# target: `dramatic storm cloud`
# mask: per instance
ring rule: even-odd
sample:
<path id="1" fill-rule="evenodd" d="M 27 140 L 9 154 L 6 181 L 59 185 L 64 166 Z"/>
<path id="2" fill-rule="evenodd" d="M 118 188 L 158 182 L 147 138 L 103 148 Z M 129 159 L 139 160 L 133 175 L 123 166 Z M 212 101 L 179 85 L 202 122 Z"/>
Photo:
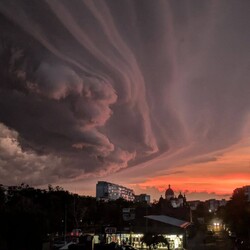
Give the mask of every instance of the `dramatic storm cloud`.
<path id="1" fill-rule="evenodd" d="M 0 120 L 1 124 L 0 143 L 0 183 L 18 183 L 24 181 L 38 185 L 61 180 L 73 180 L 80 177 L 102 176 L 122 170 L 144 166 L 141 175 L 160 174 L 167 170 L 175 167 L 213 161 L 230 148 L 249 136 L 250 86 L 250 19 L 249 14 L 250 2 L 246 1 L 140 1 L 76 1 L 57 0 L 39 1 L 12 1 L 2 0 L 0 4 L 0 39 Z"/>

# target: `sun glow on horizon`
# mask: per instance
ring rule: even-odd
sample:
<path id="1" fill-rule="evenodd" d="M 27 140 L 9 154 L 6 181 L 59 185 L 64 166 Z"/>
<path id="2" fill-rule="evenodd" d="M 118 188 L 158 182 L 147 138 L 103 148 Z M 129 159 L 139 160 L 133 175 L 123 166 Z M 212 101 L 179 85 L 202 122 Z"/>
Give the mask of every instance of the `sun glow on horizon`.
<path id="1" fill-rule="evenodd" d="M 249 185 L 250 181 L 250 157 L 249 153 L 250 151 L 249 140 L 247 144 L 240 146 L 242 147 L 233 148 L 215 159 L 217 160 L 187 165 L 178 168 L 178 171 L 171 173 L 166 171 L 165 175 L 156 176 L 147 178 L 146 181 L 136 184 L 137 188 L 146 191 L 154 188 L 156 192 L 161 193 L 165 191 L 169 183 L 175 192 L 184 192 L 188 194 L 195 193 L 199 193 L 210 194 L 216 196 L 227 197 L 231 196 L 234 189 L 245 185 Z"/>

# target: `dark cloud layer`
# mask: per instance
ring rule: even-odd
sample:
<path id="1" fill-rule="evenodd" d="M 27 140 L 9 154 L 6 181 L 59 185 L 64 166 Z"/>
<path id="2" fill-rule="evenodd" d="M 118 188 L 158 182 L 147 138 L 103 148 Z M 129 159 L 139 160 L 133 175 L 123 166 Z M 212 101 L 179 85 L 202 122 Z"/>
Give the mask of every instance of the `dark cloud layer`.
<path id="1" fill-rule="evenodd" d="M 25 181 L 35 184 L 54 182 L 60 179 L 74 178 L 79 176 L 100 175 L 114 172 L 146 161 L 163 157 L 174 166 L 176 151 L 183 150 L 177 158 L 183 160 L 224 149 L 241 140 L 250 131 L 246 126 L 249 116 L 250 94 L 250 46 L 249 13 L 250 3 L 246 1 L 185 1 L 181 3 L 177 1 L 61 1 L 2 0 L 0 4 L 0 117 L 1 127 L 0 182 L 12 183 Z"/>

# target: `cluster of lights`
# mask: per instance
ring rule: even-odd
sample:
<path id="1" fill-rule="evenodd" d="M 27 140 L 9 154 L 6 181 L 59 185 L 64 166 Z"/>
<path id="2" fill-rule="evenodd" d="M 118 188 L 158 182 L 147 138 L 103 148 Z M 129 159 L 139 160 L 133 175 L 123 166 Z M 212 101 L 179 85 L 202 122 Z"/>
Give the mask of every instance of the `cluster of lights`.
<path id="1" fill-rule="evenodd" d="M 213 225 L 215 226 L 219 226 L 221 224 L 217 222 L 214 222 Z"/>

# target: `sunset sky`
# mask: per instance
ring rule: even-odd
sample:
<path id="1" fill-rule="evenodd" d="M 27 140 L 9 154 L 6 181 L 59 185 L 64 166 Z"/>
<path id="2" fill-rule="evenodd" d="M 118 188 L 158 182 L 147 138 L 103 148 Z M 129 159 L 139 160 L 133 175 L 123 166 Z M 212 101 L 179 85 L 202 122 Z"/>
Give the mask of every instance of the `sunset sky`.
<path id="1" fill-rule="evenodd" d="M 149 193 L 152 199 L 159 199 L 170 183 L 176 193 L 185 192 L 189 200 L 215 198 L 229 198 L 235 188 L 250 184 L 250 1 L 212 0 L 199 1 L 151 0 L 106 0 L 43 0 L 39 1 L 23 0 L 1 0 L 0 5 L 0 176 L 0 185 L 18 185 L 25 183 L 37 187 L 45 187 L 49 184 L 61 186 L 70 191 L 85 195 L 95 195 L 96 181 L 104 180 L 132 188 L 136 194 Z"/>

